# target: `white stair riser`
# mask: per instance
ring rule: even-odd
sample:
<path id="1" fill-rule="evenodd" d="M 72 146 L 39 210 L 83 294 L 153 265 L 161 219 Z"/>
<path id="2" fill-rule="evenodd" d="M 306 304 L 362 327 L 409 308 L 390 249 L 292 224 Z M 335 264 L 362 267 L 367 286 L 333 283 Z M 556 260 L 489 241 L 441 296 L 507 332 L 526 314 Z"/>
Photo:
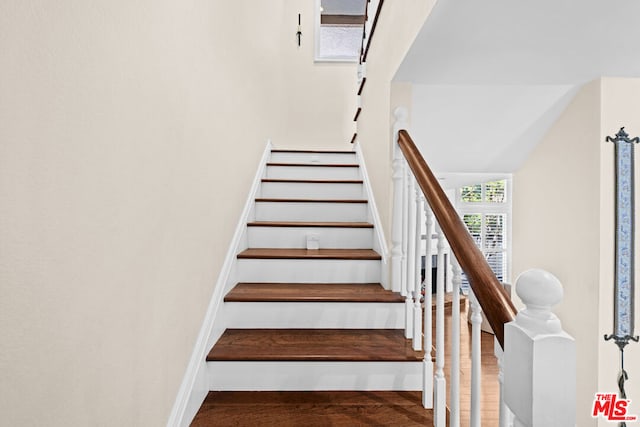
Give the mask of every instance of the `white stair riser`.
<path id="1" fill-rule="evenodd" d="M 266 178 L 281 179 L 360 179 L 360 172 L 358 167 L 333 167 L 329 166 L 325 167 L 319 166 L 268 166 L 266 172 Z"/>
<path id="2" fill-rule="evenodd" d="M 303 328 L 307 329 L 318 328 L 375 329 L 402 329 L 404 325 L 405 308 L 403 303 L 356 302 L 224 302 L 224 310 L 227 328 L 236 328 L 240 329 L 253 328 Z"/>
<path id="3" fill-rule="evenodd" d="M 332 222 L 366 222 L 368 219 L 368 203 L 319 203 L 281 202 L 257 202 L 255 205 L 255 221 L 309 221 Z"/>
<path id="4" fill-rule="evenodd" d="M 295 153 L 271 152 L 270 162 L 281 163 L 279 162 L 296 163 L 345 164 L 355 164 L 357 161 L 355 152 L 343 153 Z"/>
<path id="5" fill-rule="evenodd" d="M 334 199 L 364 199 L 364 188 L 363 184 L 351 183 L 293 183 L 271 182 L 263 182 L 261 186 L 261 197 L 270 198 L 311 198 Z"/>
<path id="6" fill-rule="evenodd" d="M 380 281 L 380 261 L 374 260 L 322 260 L 314 259 L 310 260 L 298 259 L 238 259 L 238 282 L 282 282 L 305 283 L 375 283 Z"/>
<path id="7" fill-rule="evenodd" d="M 373 228 L 336 228 L 314 227 L 248 227 L 248 245 L 252 248 L 307 248 L 307 236 L 312 235 L 318 235 L 320 248 L 339 248 L 358 249 L 371 248 L 373 244 Z"/>
<path id="8" fill-rule="evenodd" d="M 353 390 L 357 391 L 380 390 L 418 391 L 422 389 L 422 362 L 331 362 L 245 361 L 218 361 L 207 363 L 210 391 L 258 391 L 279 390 L 288 391 Z"/>

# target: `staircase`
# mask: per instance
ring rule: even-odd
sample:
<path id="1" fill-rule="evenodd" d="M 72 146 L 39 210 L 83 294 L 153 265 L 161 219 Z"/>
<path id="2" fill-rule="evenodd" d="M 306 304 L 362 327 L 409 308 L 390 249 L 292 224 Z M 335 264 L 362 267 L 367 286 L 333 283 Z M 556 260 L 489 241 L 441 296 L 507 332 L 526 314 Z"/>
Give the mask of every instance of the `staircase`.
<path id="1" fill-rule="evenodd" d="M 237 254 L 236 276 L 239 282 L 226 294 L 221 312 L 226 328 L 207 356 L 208 383 L 210 391 L 422 390 L 422 352 L 413 351 L 404 331 L 405 316 L 404 297 L 384 289 L 381 283 L 383 271 L 381 255 L 373 248 L 380 247 L 375 231 L 358 156 L 355 151 L 298 151 L 273 149 L 270 155 L 246 230 L 246 248 Z"/>

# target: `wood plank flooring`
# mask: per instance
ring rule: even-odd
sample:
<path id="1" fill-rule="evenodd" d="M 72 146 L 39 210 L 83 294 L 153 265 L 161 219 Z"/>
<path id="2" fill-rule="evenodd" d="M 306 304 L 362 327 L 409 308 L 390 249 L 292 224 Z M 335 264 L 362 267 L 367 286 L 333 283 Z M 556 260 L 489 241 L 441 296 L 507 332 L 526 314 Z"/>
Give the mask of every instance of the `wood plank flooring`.
<path id="1" fill-rule="evenodd" d="M 300 153 L 323 154 L 341 154 L 354 155 L 356 151 L 344 150 L 325 150 L 303 149 L 271 149 L 271 153 L 293 153 L 297 154 Z"/>
<path id="2" fill-rule="evenodd" d="M 312 250 L 301 248 L 248 248 L 236 256 L 240 259 L 332 259 L 357 260 L 380 260 L 382 256 L 373 250 L 369 249 L 316 249 Z"/>
<path id="3" fill-rule="evenodd" d="M 311 183 L 316 184 L 320 183 L 335 184 L 362 184 L 365 182 L 363 180 L 335 179 L 294 179 L 272 178 L 263 178 L 260 182 L 267 183 Z"/>
<path id="4" fill-rule="evenodd" d="M 303 227 L 316 228 L 314 227 L 323 228 L 373 228 L 373 224 L 365 222 L 322 222 L 300 221 L 255 221 L 247 223 L 247 227 Z"/>
<path id="5" fill-rule="evenodd" d="M 329 199 L 315 198 L 311 199 L 303 198 L 256 198 L 255 201 L 259 203 L 269 202 L 272 203 L 335 203 L 358 204 L 366 204 L 369 202 L 365 199 Z"/>
<path id="6" fill-rule="evenodd" d="M 198 414 L 192 423 L 192 427 L 227 426 L 277 426 L 281 427 L 322 426 L 348 427 L 361 426 L 399 427 L 408 426 L 433 426 L 431 411 L 424 410 L 421 406 L 415 404 L 421 400 L 420 392 L 390 392 L 386 391 L 364 392 L 331 392 L 210 392 Z"/>
<path id="7" fill-rule="evenodd" d="M 387 329 L 227 329 L 207 356 L 207 361 L 235 360 L 248 361 L 420 361 L 424 358 L 423 352 L 413 352 L 410 341 L 405 338 L 403 330 Z"/>
<path id="8" fill-rule="evenodd" d="M 359 168 L 359 165 L 350 163 L 345 164 L 323 163 L 299 163 L 277 162 L 269 162 L 265 165 L 270 166 L 279 166 L 302 167 L 334 167 L 355 168 Z"/>
<path id="9" fill-rule="evenodd" d="M 404 299 L 401 295 L 384 289 L 380 284 L 374 283 L 367 284 L 335 283 L 238 283 L 225 297 L 225 302 L 358 302 L 392 302 L 403 303 Z"/>

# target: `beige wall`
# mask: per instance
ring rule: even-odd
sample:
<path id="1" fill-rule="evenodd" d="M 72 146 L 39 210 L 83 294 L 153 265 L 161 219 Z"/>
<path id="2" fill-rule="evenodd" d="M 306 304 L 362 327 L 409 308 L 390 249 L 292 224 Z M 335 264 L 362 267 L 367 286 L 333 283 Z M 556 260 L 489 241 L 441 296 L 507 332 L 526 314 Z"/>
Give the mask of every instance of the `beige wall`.
<path id="1" fill-rule="evenodd" d="M 10 426 L 79 426 L 83 425 L 164 426 L 174 401 L 226 251 L 267 138 L 279 146 L 315 145 L 349 147 L 354 107 L 355 64 L 313 64 L 313 0 L 229 1 L 79 1 L 8 0 L 0 3 L 0 335 L 3 344 L 0 353 L 0 424 Z M 303 17 L 303 47 L 294 44 L 298 11 Z"/>
<path id="2" fill-rule="evenodd" d="M 392 80 L 398 67 L 436 1 L 430 0 L 404 0 L 399 2 L 389 1 L 384 3 L 379 22 L 372 40 L 372 45 L 367 60 L 367 80 L 362 95 L 362 111 L 357 124 L 358 140 L 361 144 L 376 201 L 387 240 L 390 240 L 392 188 L 391 173 L 391 132 L 393 121 L 392 111 L 397 106 L 396 102 L 410 102 L 410 87 L 406 85 L 398 85 L 392 90 Z M 392 91 L 395 97 L 392 103 Z"/>
<path id="3" fill-rule="evenodd" d="M 618 366 L 616 346 L 610 342 L 604 343 L 602 336 L 612 332 L 613 223 L 613 145 L 604 142 L 605 136 L 617 132 L 620 126 L 627 124 L 631 132 L 640 132 L 640 121 L 633 113 L 640 111 L 640 103 L 620 101 L 640 96 L 640 83 L 636 81 L 601 79 L 584 86 L 519 171 L 514 174 L 513 207 L 513 270 L 515 275 L 531 267 L 543 268 L 555 274 L 563 282 L 565 293 L 564 301 L 555 309 L 567 331 L 575 337 L 577 346 L 577 417 L 579 426 L 597 425 L 591 417 L 591 406 L 595 392 L 618 391 L 615 382 Z M 627 354 L 627 364 L 632 372 L 640 372 L 640 367 L 633 357 L 639 351 L 631 344 Z M 631 397 L 640 395 L 640 382 L 629 381 L 627 389 Z"/>

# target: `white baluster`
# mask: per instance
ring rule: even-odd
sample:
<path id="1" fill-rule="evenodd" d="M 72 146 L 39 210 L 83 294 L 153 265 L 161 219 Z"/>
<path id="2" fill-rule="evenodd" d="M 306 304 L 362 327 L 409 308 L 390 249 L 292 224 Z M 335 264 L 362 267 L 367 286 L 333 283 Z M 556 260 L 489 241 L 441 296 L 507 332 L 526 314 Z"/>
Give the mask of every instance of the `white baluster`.
<path id="1" fill-rule="evenodd" d="M 391 266 L 392 276 L 391 283 L 391 287 L 394 292 L 402 292 L 402 261 L 403 251 L 402 247 L 403 239 L 403 214 L 404 168 L 404 164 L 403 156 L 397 141 L 397 132 L 407 127 L 407 119 L 408 113 L 405 108 L 399 107 L 395 109 L 394 114 L 396 120 L 394 126 L 394 140 L 395 142 L 393 152 L 394 155 L 392 164 L 393 170 L 393 202 L 392 235 Z"/>
<path id="2" fill-rule="evenodd" d="M 504 348 L 504 389 L 505 401 L 514 414 L 514 425 L 528 427 L 538 426 L 553 427 L 576 426 L 576 351 L 574 339 L 563 330 L 560 320 L 551 311 L 551 307 L 561 302 L 563 295 L 562 286 L 557 278 L 544 270 L 532 269 L 521 274 L 516 281 L 516 293 L 527 307 L 518 313 L 515 320 L 505 325 Z"/>
<path id="3" fill-rule="evenodd" d="M 407 281 L 407 261 L 408 239 L 408 190 L 407 188 L 408 184 L 407 171 L 409 168 L 403 156 L 402 163 L 403 178 L 402 199 L 402 250 L 401 273 L 401 295 L 406 297 Z"/>
<path id="4" fill-rule="evenodd" d="M 503 367 L 504 357 L 504 352 L 497 339 L 494 339 L 494 353 L 496 357 L 498 366 L 498 380 L 500 389 L 499 396 L 499 427 L 513 427 L 513 416 L 504 399 L 504 371 Z"/>
<path id="5" fill-rule="evenodd" d="M 445 323 L 444 303 L 445 295 L 445 267 L 444 256 L 446 247 L 444 234 L 436 223 L 436 230 L 438 239 L 437 250 L 438 248 L 437 265 L 436 292 L 436 362 L 434 380 L 434 426 L 439 427 L 445 427 L 446 423 L 446 380 L 444 374 L 444 356 L 445 349 L 444 345 Z"/>
<path id="6" fill-rule="evenodd" d="M 411 339 L 414 337 L 413 302 L 413 294 L 416 279 L 415 274 L 415 246 L 416 222 L 414 204 L 415 206 L 415 180 L 409 168 L 407 168 L 407 205 L 408 214 L 407 219 L 408 223 L 407 240 L 407 260 L 406 264 L 407 272 L 406 288 L 405 309 L 406 317 L 405 334 L 406 338 Z"/>
<path id="7" fill-rule="evenodd" d="M 472 353 L 471 382 L 471 392 L 470 427 L 481 427 L 481 339 L 482 309 L 473 292 L 469 292 L 469 297 L 471 305 L 471 316 L 472 332 L 471 349 Z"/>
<path id="8" fill-rule="evenodd" d="M 428 205 L 425 200 L 424 207 L 426 219 L 425 224 L 425 233 L 426 237 L 425 252 L 425 274 L 424 285 L 425 289 L 424 306 L 424 351 L 425 349 L 423 364 L 423 407 L 428 408 L 433 408 L 433 367 L 432 349 L 433 345 L 432 336 L 432 243 L 433 215 Z"/>
<path id="9" fill-rule="evenodd" d="M 450 381 L 450 399 L 449 403 L 450 413 L 450 427 L 459 427 L 460 423 L 460 289 L 462 282 L 462 270 L 452 251 L 450 256 L 453 276 L 452 279 L 452 295 L 451 318 L 451 328 L 450 332 L 451 350 L 450 362 L 451 366 Z"/>
<path id="10" fill-rule="evenodd" d="M 421 296 L 421 227 L 421 217 L 422 201 L 421 197 L 422 193 L 418 185 L 415 185 L 415 232 L 414 236 L 415 250 L 415 254 L 414 273 L 415 277 L 414 284 L 414 298 L 413 321 L 413 348 L 416 352 L 422 350 L 422 319 Z"/>

